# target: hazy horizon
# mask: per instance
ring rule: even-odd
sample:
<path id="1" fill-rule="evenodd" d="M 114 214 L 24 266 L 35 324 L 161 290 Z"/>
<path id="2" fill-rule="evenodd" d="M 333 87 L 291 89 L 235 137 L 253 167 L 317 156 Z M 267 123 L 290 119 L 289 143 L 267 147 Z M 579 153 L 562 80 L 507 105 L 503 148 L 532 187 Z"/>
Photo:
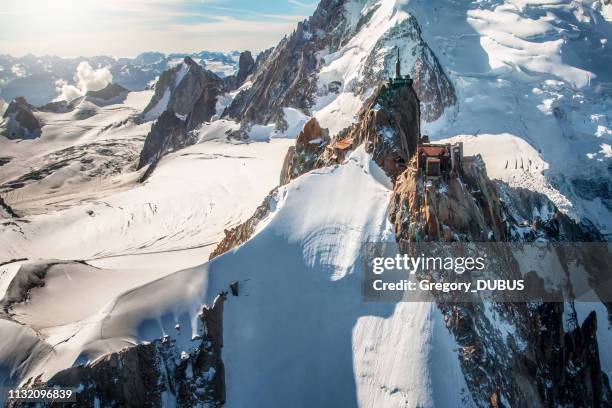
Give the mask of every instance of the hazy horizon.
<path id="1" fill-rule="evenodd" d="M 56 56 L 64 58 L 107 56 L 132 58 L 144 52 L 154 52 L 187 54 L 201 51 L 224 52 L 248 50 L 256 52 L 269 48 L 295 29 L 296 24 L 309 16 L 316 6 L 316 1 L 285 0 L 281 1 L 266 0 L 256 3 L 246 0 L 170 0 L 166 2 L 159 0 L 57 0 L 50 2 L 43 0 L 8 0 L 0 4 L 0 23 L 3 27 L 0 37 L 0 54 L 8 54 L 18 58 L 30 54 L 37 56 Z"/>
<path id="2" fill-rule="evenodd" d="M 68 60 L 73 59 L 71 60 L 83 58 L 85 59 L 100 57 L 108 57 L 118 59 L 124 58 L 131 59 L 135 58 L 140 55 L 150 53 L 160 53 L 166 55 L 166 56 L 175 54 L 182 55 L 190 55 L 202 52 L 217 52 L 227 54 L 234 52 L 238 52 L 249 51 L 253 54 L 258 54 L 266 49 L 248 49 L 217 50 L 207 49 L 203 49 L 188 51 L 171 51 L 167 52 L 155 50 L 145 50 L 132 55 L 114 55 L 109 53 L 103 54 L 81 55 L 70 55 L 44 54 L 38 54 L 29 52 L 18 54 L 9 53 L 0 51 L 0 55 L 6 55 L 20 59 L 30 55 L 38 58 L 47 57 L 55 57 Z"/>

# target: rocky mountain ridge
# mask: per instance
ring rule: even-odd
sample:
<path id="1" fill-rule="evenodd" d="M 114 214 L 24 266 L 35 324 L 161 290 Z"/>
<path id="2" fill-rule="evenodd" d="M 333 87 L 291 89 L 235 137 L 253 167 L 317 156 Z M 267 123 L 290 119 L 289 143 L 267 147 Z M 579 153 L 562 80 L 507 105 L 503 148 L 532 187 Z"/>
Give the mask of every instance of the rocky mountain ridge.
<path id="1" fill-rule="evenodd" d="M 138 165 L 139 169 L 149 164 L 154 164 L 166 153 L 182 148 L 194 143 L 198 138 L 191 133 L 205 122 L 210 121 L 213 116 L 217 114 L 217 102 L 220 96 L 241 86 L 254 68 L 255 64 L 250 52 L 246 51 L 240 54 L 239 70 L 235 76 L 221 78 L 215 74 L 203 68 L 187 56 L 182 63 L 162 74 L 155 86 L 155 93 L 143 112 L 142 116 L 144 120 L 156 120 L 145 141 Z"/>
<path id="2" fill-rule="evenodd" d="M 3 115 L 3 126 L 2 135 L 10 139 L 31 139 L 39 137 L 41 133 L 42 124 L 34 114 L 36 109 L 31 105 L 23 97 L 19 97 L 11 101 Z"/>
<path id="3" fill-rule="evenodd" d="M 421 38 L 418 24 L 414 18 L 408 17 L 393 23 L 388 31 L 381 33 L 377 31 L 377 13 L 396 13 L 395 9 L 385 10 L 389 3 L 368 8 L 366 4 L 358 21 L 351 16 L 349 1 L 323 0 L 309 19 L 300 23 L 292 34 L 285 38 L 273 49 L 261 57 L 261 61 L 253 74 L 252 86 L 240 92 L 223 114 L 235 120 L 252 124 L 264 124 L 275 123 L 280 130 L 287 127 L 282 108 L 287 107 L 298 108 L 308 115 L 315 114 L 319 98 L 329 99 L 344 92 L 360 97 L 367 97 L 381 81 L 391 76 L 395 65 L 396 50 L 401 49 L 406 72 L 410 72 L 415 80 L 415 88 L 424 108 L 424 119 L 429 122 L 439 118 L 445 109 L 454 105 L 456 98 L 453 87 L 433 53 Z M 323 74 L 328 68 L 327 58 L 343 52 L 343 47 L 353 46 L 351 41 L 359 36 L 374 37 L 378 40 L 369 48 L 365 45 L 357 44 L 353 47 L 363 47 L 365 59 L 358 79 L 344 84 L 340 78 L 325 79 L 329 74 Z M 348 75 L 338 72 L 333 75 Z"/>

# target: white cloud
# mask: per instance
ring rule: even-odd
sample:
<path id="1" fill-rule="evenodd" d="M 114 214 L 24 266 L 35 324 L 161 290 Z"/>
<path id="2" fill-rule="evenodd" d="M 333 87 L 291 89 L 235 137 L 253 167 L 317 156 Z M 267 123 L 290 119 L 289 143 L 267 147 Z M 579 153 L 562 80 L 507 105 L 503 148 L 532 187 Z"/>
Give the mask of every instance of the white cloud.
<path id="1" fill-rule="evenodd" d="M 97 91 L 102 89 L 112 82 L 112 75 L 108 68 L 93 69 L 89 63 L 83 60 L 78 66 L 74 77 L 75 85 L 71 85 L 66 81 L 62 79 L 55 82 L 56 89 L 59 95 L 55 100 L 63 100 L 70 101 L 84 95 L 89 91 Z"/>
<path id="2" fill-rule="evenodd" d="M 64 100 L 67 101 L 71 101 L 83 95 L 80 89 L 73 85 L 69 85 L 67 81 L 63 79 L 60 79 L 55 82 L 56 91 L 59 93 L 55 100 L 58 101 Z"/>
<path id="3" fill-rule="evenodd" d="M 78 86 L 84 93 L 88 91 L 97 91 L 102 89 L 112 82 L 112 75 L 108 68 L 102 68 L 94 70 L 88 62 L 84 61 L 78 65 L 75 80 Z"/>
<path id="4" fill-rule="evenodd" d="M 313 3 L 306 2 L 297 0 L 288 0 L 289 3 L 295 5 L 302 7 L 313 7 Z"/>

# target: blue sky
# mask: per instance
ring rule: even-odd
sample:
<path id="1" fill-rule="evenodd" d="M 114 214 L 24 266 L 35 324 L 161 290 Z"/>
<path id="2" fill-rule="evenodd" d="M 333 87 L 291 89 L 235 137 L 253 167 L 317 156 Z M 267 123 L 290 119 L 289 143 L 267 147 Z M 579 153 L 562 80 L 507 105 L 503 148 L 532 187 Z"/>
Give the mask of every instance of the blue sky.
<path id="1" fill-rule="evenodd" d="M 250 49 L 256 51 L 275 45 L 284 35 L 290 33 L 298 22 L 308 17 L 315 9 L 318 0 L 78 0 L 0 0 L 0 52 L 18 56 L 30 53 L 37 55 L 84 56 L 98 55 L 133 56 L 143 51 L 186 52 L 203 50 L 222 51 Z"/>

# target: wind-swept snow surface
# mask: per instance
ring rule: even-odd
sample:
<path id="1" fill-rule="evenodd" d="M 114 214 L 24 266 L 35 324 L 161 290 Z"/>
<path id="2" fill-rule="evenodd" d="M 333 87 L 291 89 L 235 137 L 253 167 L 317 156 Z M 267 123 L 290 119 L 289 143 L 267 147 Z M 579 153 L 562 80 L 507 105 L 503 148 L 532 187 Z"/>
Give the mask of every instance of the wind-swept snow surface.
<path id="1" fill-rule="evenodd" d="M 205 260 L 223 234 L 223 230 L 248 218 L 264 196 L 277 184 L 284 153 L 292 141 L 277 139 L 267 143 L 234 144 L 219 140 L 212 140 L 183 149 L 164 158 L 151 178 L 143 185 L 132 185 L 130 189 L 95 199 L 80 200 L 76 196 L 68 208 L 29 217 L 20 229 L 6 228 L 0 236 L 1 241 L 0 258 L 6 260 L 16 258 L 86 259 L 91 260 L 165 252 L 170 256 L 173 251 L 197 249 L 197 258 L 190 265 L 195 265 Z"/>
<path id="2" fill-rule="evenodd" d="M 549 197 L 561 208 L 577 218 L 587 217 L 607 235 L 612 231 L 612 215 L 610 157 L 609 151 L 612 144 L 612 70 L 612 54 L 609 41 L 612 37 L 612 25 L 605 17 L 605 7 L 598 1 L 545 1 L 515 0 L 482 2 L 456 1 L 449 3 L 441 0 L 421 1 L 411 0 L 405 3 L 405 9 L 416 16 L 422 28 L 422 35 L 448 71 L 457 91 L 458 103 L 456 112 L 448 112 L 441 120 L 424 127 L 435 138 L 444 138 L 460 135 L 483 135 L 491 145 L 489 150 L 498 150 L 494 161 L 487 161 L 487 167 L 498 167 L 508 161 L 514 172 L 514 160 L 522 155 L 524 150 L 519 143 L 516 150 L 503 140 L 510 136 L 524 139 L 538 155 L 535 162 L 546 163 L 545 167 L 535 168 L 534 163 L 523 163 L 526 178 L 534 174 L 533 187 L 540 191 L 558 191 Z M 503 147 L 496 144 L 499 135 Z"/>

